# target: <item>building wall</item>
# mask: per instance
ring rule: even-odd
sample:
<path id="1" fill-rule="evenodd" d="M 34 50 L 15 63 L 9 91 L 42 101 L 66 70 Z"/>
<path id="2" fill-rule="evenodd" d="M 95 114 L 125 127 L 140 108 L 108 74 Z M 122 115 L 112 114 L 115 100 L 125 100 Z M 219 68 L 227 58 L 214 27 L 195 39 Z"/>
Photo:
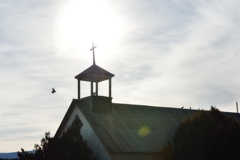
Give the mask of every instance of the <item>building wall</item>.
<path id="1" fill-rule="evenodd" d="M 111 154 L 111 160 L 161 160 L 162 158 L 161 154 L 137 154 L 138 153 L 134 154 L 129 154 L 125 153 L 127 154 Z"/>
<path id="2" fill-rule="evenodd" d="M 81 128 L 81 132 L 83 139 L 87 141 L 87 144 L 89 148 L 93 151 L 92 156 L 92 158 L 96 157 L 99 160 L 111 160 L 111 158 L 109 154 L 104 147 L 101 142 L 98 138 L 97 136 L 90 125 L 89 124 L 78 107 L 79 106 L 75 106 L 75 107 L 70 118 L 69 119 L 64 129 L 65 132 L 69 126 L 71 126 L 72 123 L 75 118 L 76 114 L 77 116 L 78 114 L 79 118 L 83 124 L 83 125 Z"/>

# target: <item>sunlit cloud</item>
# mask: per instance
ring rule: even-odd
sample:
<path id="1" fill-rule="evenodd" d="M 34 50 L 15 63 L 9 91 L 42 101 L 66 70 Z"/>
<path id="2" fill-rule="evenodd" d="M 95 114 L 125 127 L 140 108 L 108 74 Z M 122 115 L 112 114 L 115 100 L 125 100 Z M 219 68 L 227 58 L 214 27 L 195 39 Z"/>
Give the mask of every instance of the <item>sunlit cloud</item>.
<path id="1" fill-rule="evenodd" d="M 113 7 L 104 1 L 97 1 L 93 0 L 87 1 L 83 1 L 71 0 L 61 5 L 58 11 L 58 17 L 56 18 L 55 31 L 56 38 L 55 42 L 58 47 L 59 54 L 66 54 L 74 58 L 79 57 L 82 52 L 81 57 L 87 61 L 91 60 L 89 57 L 90 53 L 88 52 L 91 46 L 90 42 L 94 42 L 98 47 L 97 51 L 101 53 L 108 49 L 117 45 L 120 41 L 121 37 L 126 31 L 126 25 L 122 17 L 114 11 Z M 106 57 L 110 54 L 101 54 L 101 56 L 96 55 L 98 60 L 102 60 L 102 57 Z M 88 47 L 86 50 L 86 45 Z M 71 55 L 68 53 L 71 52 Z"/>

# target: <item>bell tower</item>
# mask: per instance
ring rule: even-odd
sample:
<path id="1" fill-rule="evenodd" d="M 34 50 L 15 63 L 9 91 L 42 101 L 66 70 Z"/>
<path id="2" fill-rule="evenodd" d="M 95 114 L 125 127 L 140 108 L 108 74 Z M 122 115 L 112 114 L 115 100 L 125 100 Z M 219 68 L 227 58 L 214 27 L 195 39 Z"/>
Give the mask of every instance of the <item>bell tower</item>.
<path id="1" fill-rule="evenodd" d="M 78 85 L 78 100 L 82 100 L 87 102 L 93 112 L 103 112 L 103 113 L 107 112 L 111 112 L 112 94 L 111 96 L 112 90 L 112 84 L 111 80 L 113 76 L 114 78 L 114 74 L 111 73 L 100 67 L 96 65 L 95 59 L 94 50 L 96 47 L 93 43 L 92 49 L 91 47 L 90 51 L 93 51 L 93 65 L 88 68 L 74 77 L 77 79 Z M 98 86 L 100 82 L 104 81 L 107 80 L 109 81 L 109 92 L 108 96 L 99 96 L 98 93 Z M 81 81 L 85 81 L 90 82 L 90 96 L 88 96 L 83 98 L 82 99 L 80 95 L 81 91 L 80 83 Z M 96 87 L 94 88 L 97 90 L 93 91 L 93 88 L 94 82 Z"/>

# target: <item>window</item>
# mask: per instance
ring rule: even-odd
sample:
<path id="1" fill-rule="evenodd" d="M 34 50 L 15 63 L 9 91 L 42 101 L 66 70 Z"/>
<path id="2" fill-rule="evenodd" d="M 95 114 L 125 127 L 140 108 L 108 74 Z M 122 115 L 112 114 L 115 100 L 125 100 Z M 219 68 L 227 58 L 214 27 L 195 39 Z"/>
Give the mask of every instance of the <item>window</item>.
<path id="1" fill-rule="evenodd" d="M 78 115 L 76 115 L 71 125 L 71 127 L 76 127 L 79 128 L 77 127 L 81 128 L 83 124 L 80 119 Z"/>

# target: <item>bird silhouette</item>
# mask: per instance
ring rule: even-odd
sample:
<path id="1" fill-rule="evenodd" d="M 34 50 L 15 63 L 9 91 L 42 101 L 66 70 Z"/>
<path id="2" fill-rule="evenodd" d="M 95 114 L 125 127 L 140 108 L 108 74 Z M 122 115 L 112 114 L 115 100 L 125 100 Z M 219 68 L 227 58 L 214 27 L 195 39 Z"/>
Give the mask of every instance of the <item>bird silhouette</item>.
<path id="1" fill-rule="evenodd" d="M 180 108 L 183 109 L 185 107 L 183 106 Z"/>
<path id="2" fill-rule="evenodd" d="M 52 88 L 52 94 L 56 92 L 54 88 Z"/>

